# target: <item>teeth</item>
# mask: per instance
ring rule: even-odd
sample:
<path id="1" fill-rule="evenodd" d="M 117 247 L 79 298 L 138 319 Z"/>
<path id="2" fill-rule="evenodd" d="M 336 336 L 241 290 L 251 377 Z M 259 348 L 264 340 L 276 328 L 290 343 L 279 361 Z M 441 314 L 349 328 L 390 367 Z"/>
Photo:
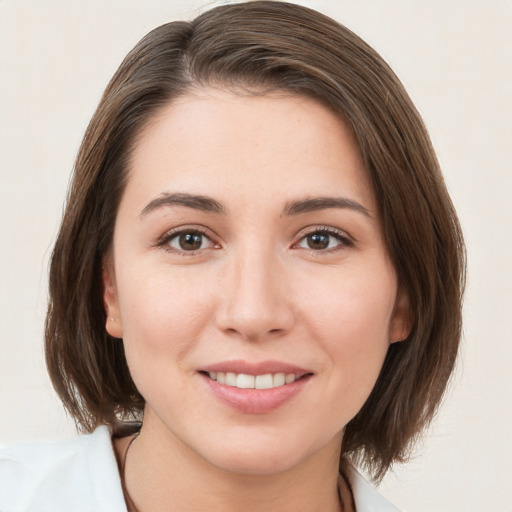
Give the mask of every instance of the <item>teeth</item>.
<path id="1" fill-rule="evenodd" d="M 273 384 L 273 376 L 270 374 L 266 374 L 264 375 L 260 375 L 256 376 L 255 381 L 255 388 L 258 389 L 269 389 L 274 387 Z"/>
<path id="2" fill-rule="evenodd" d="M 225 374 L 225 384 L 229 386 L 237 386 L 237 375 L 234 373 L 229 372 Z"/>
<path id="3" fill-rule="evenodd" d="M 287 384 L 291 383 L 295 381 L 295 375 L 293 374 L 287 374 L 285 378 L 285 383 Z"/>
<path id="4" fill-rule="evenodd" d="M 213 380 L 226 385 L 243 389 L 269 389 L 293 383 L 297 378 L 295 374 L 275 373 L 277 374 L 265 374 L 256 376 L 240 373 L 242 374 L 237 374 L 230 372 L 209 372 L 209 377 Z"/>
<path id="5" fill-rule="evenodd" d="M 255 386 L 255 377 L 252 375 L 242 374 L 238 374 L 236 378 L 236 387 L 244 389 L 248 389 L 256 387 Z"/>
<path id="6" fill-rule="evenodd" d="M 284 373 L 280 373 L 273 375 L 273 386 L 276 387 L 284 385 L 286 381 L 286 377 Z M 294 379 L 295 381 L 295 377 L 294 375 Z"/>

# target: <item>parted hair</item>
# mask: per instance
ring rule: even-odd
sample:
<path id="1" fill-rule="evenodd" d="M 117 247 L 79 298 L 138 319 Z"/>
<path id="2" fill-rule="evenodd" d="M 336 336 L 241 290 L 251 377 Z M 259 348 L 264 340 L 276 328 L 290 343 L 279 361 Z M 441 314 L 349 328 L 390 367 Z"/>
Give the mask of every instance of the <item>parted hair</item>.
<path id="1" fill-rule="evenodd" d="M 337 22 L 309 8 L 276 1 L 251 1 L 215 7 L 189 22 L 172 22 L 158 27 L 145 36 L 125 58 L 108 85 L 86 131 L 76 161 L 61 225 L 50 262 L 49 299 L 45 333 L 46 361 L 54 387 L 79 428 L 87 433 L 100 424 L 114 425 L 121 420 L 141 416 L 144 402 L 129 373 L 122 341 L 109 336 L 105 330 L 106 314 L 103 299 L 102 268 L 112 244 L 116 215 L 128 176 L 130 157 L 136 137 L 158 111 L 193 88 L 213 86 L 250 94 L 280 91 L 316 98 L 342 118 L 349 125 L 359 146 L 377 201 L 387 250 L 396 269 L 399 285 L 409 297 L 411 329 L 408 339 L 390 345 L 380 376 L 365 405 L 346 426 L 341 457 L 365 467 L 378 481 L 394 462 L 406 461 L 412 445 L 436 413 L 455 364 L 461 332 L 461 308 L 465 271 L 465 252 L 461 230 L 428 135 L 421 118 L 397 77 L 380 56 L 355 34 Z"/>

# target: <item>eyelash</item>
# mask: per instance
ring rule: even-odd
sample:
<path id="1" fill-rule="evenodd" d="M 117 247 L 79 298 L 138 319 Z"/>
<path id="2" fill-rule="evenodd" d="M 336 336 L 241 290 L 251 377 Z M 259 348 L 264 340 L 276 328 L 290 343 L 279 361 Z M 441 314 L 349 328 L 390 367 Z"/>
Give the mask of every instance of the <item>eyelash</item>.
<path id="1" fill-rule="evenodd" d="M 314 254 L 321 254 L 330 253 L 349 248 L 354 246 L 354 240 L 344 232 L 328 226 L 317 226 L 301 233 L 298 241 L 292 245 L 292 248 L 301 248 L 299 244 L 310 236 L 317 235 L 326 235 L 336 239 L 339 243 L 336 247 L 316 250 L 312 248 L 303 248 Z M 156 241 L 155 245 L 162 248 L 166 251 L 182 256 L 193 256 L 206 249 L 189 250 L 191 251 L 176 249 L 170 246 L 170 242 L 174 239 L 185 234 L 198 234 L 209 240 L 211 244 L 216 245 L 211 236 L 203 229 L 199 227 L 189 228 L 176 228 L 167 232 Z"/>
<path id="2" fill-rule="evenodd" d="M 334 228 L 326 226 L 315 226 L 315 227 L 302 232 L 300 235 L 299 241 L 293 245 L 294 248 L 298 247 L 301 242 L 312 235 L 326 235 L 336 239 L 339 243 L 336 247 L 317 250 L 310 248 L 303 248 L 315 254 L 320 254 L 331 253 L 350 248 L 354 246 L 354 240 L 344 232 Z"/>
<path id="3" fill-rule="evenodd" d="M 162 237 L 158 239 L 155 245 L 162 248 L 166 251 L 182 256 L 190 256 L 195 255 L 204 250 L 205 249 L 191 250 L 189 251 L 176 249 L 170 246 L 170 242 L 174 239 L 182 235 L 189 234 L 199 234 L 209 240 L 211 244 L 215 245 L 215 243 L 207 232 L 199 227 L 190 228 L 184 227 L 179 227 L 171 230 L 165 233 Z"/>

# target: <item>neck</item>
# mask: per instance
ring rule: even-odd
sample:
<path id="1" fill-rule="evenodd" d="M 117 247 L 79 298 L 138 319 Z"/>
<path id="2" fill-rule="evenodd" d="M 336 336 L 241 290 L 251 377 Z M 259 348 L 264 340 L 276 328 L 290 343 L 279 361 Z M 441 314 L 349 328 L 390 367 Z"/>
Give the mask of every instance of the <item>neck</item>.
<path id="1" fill-rule="evenodd" d="M 242 510 L 249 512 L 276 510 L 282 512 L 303 510 L 308 512 L 325 511 L 337 512 L 342 511 L 338 489 L 338 464 L 341 445 L 341 435 L 305 460 L 281 471 L 255 474 L 250 472 L 241 473 L 217 467 L 203 458 L 167 431 L 165 435 L 149 421 L 145 421 L 141 433 L 131 446 L 126 460 L 125 475 L 126 489 L 138 512 L 176 510 L 185 512 L 203 510 L 230 512 Z M 347 503 L 351 500 L 346 496 L 342 496 L 346 505 L 344 511 L 349 511 Z M 340 488 L 346 494 L 349 489 Z"/>

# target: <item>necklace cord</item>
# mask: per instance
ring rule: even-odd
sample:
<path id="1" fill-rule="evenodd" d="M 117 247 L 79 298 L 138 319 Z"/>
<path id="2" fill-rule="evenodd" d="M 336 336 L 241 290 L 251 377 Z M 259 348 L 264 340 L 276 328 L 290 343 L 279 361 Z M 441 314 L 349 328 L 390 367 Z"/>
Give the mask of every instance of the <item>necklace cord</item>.
<path id="1" fill-rule="evenodd" d="M 126 486 L 125 469 L 128 452 L 132 444 L 138 437 L 139 433 L 136 433 L 128 443 L 123 453 L 121 461 L 121 479 L 122 489 L 128 512 L 139 512 L 130 495 Z M 342 496 L 342 485 L 344 484 L 349 491 L 351 500 L 352 510 L 355 510 L 355 505 L 353 492 L 350 484 L 347 478 L 343 472 L 340 472 L 340 479 L 344 482 L 338 486 L 338 494 L 342 512 L 344 512 L 345 508 Z"/>
<path id="2" fill-rule="evenodd" d="M 125 500 L 127 506 L 128 512 L 139 512 L 132 499 L 127 489 L 125 481 L 126 481 L 125 474 L 126 461 L 129 449 L 134 441 L 138 438 L 139 433 L 136 433 L 128 443 L 126 447 L 122 456 L 121 465 L 121 481 L 123 493 Z"/>

